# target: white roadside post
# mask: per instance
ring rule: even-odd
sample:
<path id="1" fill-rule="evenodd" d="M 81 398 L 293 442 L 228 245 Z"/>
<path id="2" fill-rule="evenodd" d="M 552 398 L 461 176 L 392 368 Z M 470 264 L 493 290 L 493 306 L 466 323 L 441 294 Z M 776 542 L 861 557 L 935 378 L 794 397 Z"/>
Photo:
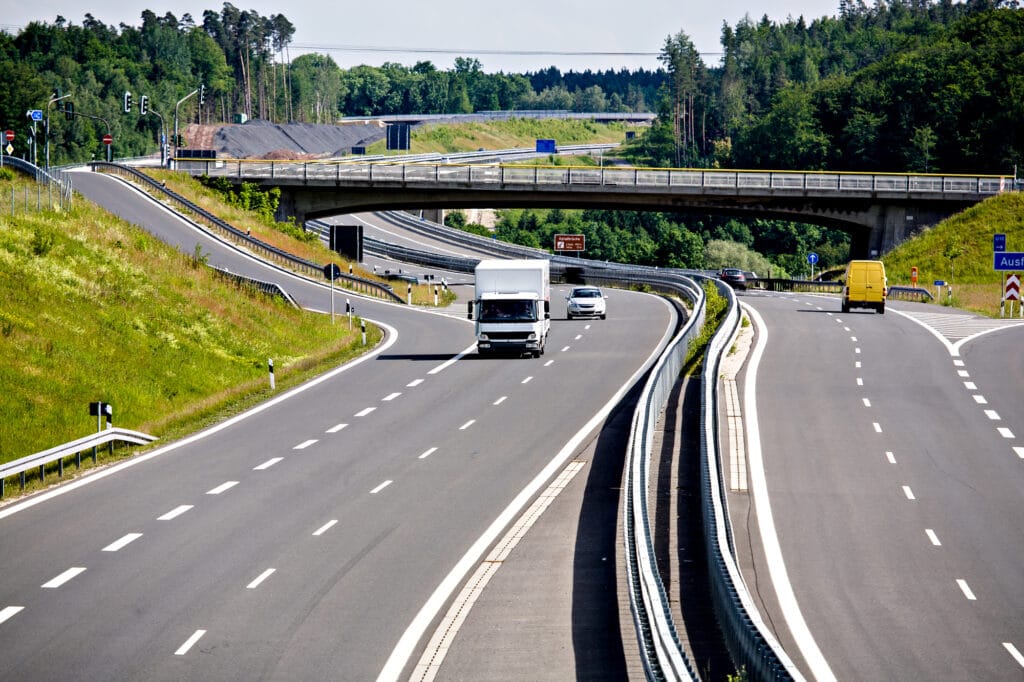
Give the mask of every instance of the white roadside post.
<path id="1" fill-rule="evenodd" d="M 268 358 L 269 379 L 270 387 L 273 391 L 276 387 L 275 382 L 274 367 L 273 358 L 269 359 Z"/>
<path id="2" fill-rule="evenodd" d="M 365 320 L 361 320 L 362 345 L 366 346 L 366 325 Z"/>
<path id="3" fill-rule="evenodd" d="M 346 298 L 346 314 L 348 318 L 350 332 L 352 329 L 352 309 L 350 299 Z"/>

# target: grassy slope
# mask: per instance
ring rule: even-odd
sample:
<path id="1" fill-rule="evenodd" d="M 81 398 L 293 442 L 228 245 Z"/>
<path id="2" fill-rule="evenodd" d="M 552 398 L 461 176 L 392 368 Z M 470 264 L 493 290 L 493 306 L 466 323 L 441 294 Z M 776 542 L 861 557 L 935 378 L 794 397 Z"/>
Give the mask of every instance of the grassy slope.
<path id="1" fill-rule="evenodd" d="M 942 302 L 998 317 L 1003 274 L 993 270 L 993 234 L 1000 233 L 1007 234 L 1007 251 L 1024 251 L 1024 193 L 1005 193 L 991 198 L 924 231 L 913 239 L 904 243 L 883 258 L 890 284 L 910 285 L 910 268 L 915 265 L 919 270 L 919 286 L 927 287 L 934 293 L 933 281 L 940 280 L 950 283 L 953 288 L 953 300 Z M 955 253 L 961 254 L 952 260 L 947 255 Z"/>
<path id="2" fill-rule="evenodd" d="M 8 461 L 90 433 L 97 426 L 86 410 L 89 402 L 99 400 L 113 404 L 115 424 L 149 432 L 166 439 L 193 430 L 225 413 L 268 396 L 267 359 L 274 358 L 278 390 L 363 351 L 357 333 L 349 333 L 347 325 L 331 325 L 329 317 L 298 311 L 274 299 L 236 287 L 145 232 L 78 198 L 69 214 L 49 211 L 0 215 L 0 413 L 0 461 Z M 0 181 L 0 192 L 9 192 L 10 181 Z M 380 333 L 371 329 L 372 344 Z"/>

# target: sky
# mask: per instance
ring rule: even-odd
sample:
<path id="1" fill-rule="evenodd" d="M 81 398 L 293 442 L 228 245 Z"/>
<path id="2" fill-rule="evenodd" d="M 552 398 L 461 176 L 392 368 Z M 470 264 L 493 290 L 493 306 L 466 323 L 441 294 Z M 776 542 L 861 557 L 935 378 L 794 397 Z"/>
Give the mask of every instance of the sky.
<path id="1" fill-rule="evenodd" d="M 456 56 L 477 58 L 486 72 L 524 73 L 556 66 L 562 71 L 658 68 L 657 55 L 668 36 L 683 32 L 688 35 L 708 66 L 718 65 L 722 50 L 720 40 L 723 22 L 733 27 L 747 14 L 756 23 L 764 14 L 776 23 L 803 15 L 806 21 L 838 14 L 838 0 L 761 0 L 722 0 L 713 3 L 700 0 L 515 0 L 507 3 L 490 0 L 391 0 L 343 0 L 339 2 L 238 0 L 232 4 L 240 10 L 254 11 L 265 17 L 283 13 L 296 28 L 290 50 L 291 58 L 310 51 L 329 54 L 342 69 L 362 64 L 377 66 L 388 61 L 410 66 L 419 61 L 432 61 L 439 69 L 450 69 Z M 188 12 L 199 25 L 205 10 L 222 11 L 223 1 L 109 0 L 24 0 L 10 3 L 0 14 L 0 29 L 13 34 L 33 20 L 54 23 L 58 15 L 80 26 L 87 11 L 104 24 L 140 26 L 143 8 L 163 17 L 169 11 L 179 19 Z"/>

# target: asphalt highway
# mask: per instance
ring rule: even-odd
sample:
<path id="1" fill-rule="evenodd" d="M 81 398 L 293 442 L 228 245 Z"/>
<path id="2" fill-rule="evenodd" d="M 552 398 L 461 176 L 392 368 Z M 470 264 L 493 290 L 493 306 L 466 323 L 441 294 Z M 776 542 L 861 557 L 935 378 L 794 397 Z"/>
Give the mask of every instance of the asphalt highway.
<path id="1" fill-rule="evenodd" d="M 374 679 L 386 669 L 408 672 L 424 642 L 409 628 L 456 567 L 477 564 L 489 543 L 525 503 L 575 456 L 623 391 L 638 375 L 674 324 L 675 311 L 657 297 L 610 290 L 608 320 L 565 322 L 563 297 L 553 292 L 553 325 L 546 355 L 538 359 L 479 359 L 471 350 L 472 330 L 462 318 L 359 298 L 359 314 L 386 327 L 387 341 L 371 355 L 200 434 L 0 510 L 0 636 L 3 642 L 2 679 Z M 306 308 L 329 310 L 329 290 L 268 267 L 202 236 L 170 213 L 110 177 L 78 173 L 75 190 L 190 253 L 199 242 L 212 263 L 266 280 L 277 280 Z"/>

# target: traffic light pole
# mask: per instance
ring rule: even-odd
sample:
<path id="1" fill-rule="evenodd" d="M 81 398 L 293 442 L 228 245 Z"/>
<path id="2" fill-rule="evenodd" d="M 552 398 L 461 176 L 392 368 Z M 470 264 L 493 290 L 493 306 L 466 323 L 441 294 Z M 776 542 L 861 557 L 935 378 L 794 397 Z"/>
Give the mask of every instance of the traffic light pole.
<path id="1" fill-rule="evenodd" d="M 83 113 L 78 111 L 71 112 L 71 116 L 78 116 L 102 122 L 106 129 L 108 137 L 111 133 L 109 122 L 104 118 L 97 116 Z M 112 162 L 112 144 L 110 145 L 106 145 L 106 162 Z"/>
<path id="2" fill-rule="evenodd" d="M 177 102 L 175 106 L 174 123 L 174 154 L 175 164 L 176 164 L 178 153 L 178 109 L 181 104 L 198 93 L 199 89 L 197 88 Z"/>

